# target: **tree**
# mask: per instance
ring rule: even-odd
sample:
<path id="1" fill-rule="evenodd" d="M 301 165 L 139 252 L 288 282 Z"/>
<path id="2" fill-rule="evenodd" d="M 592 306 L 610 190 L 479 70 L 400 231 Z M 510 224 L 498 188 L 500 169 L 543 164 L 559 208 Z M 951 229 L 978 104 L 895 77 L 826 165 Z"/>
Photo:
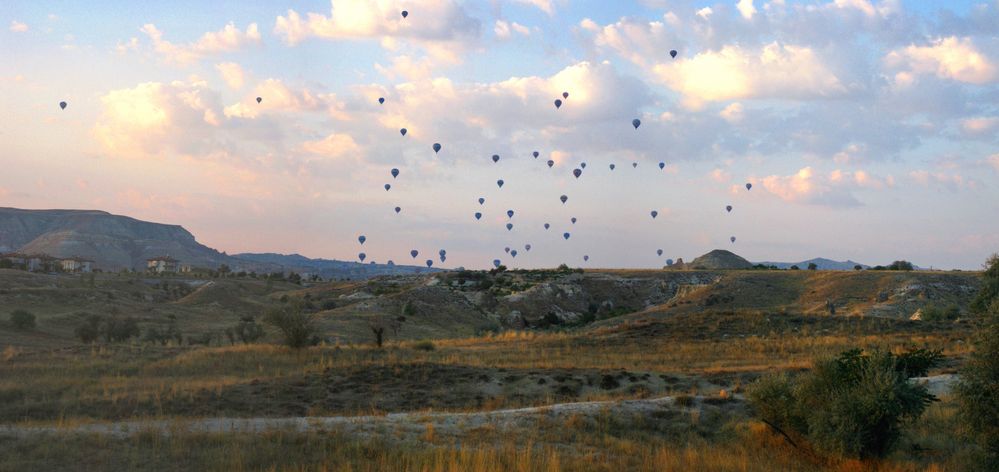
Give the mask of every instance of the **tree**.
<path id="1" fill-rule="evenodd" d="M 817 264 L 813 262 L 810 262 L 807 267 L 809 271 L 810 270 L 817 270 L 818 268 Z"/>
<path id="2" fill-rule="evenodd" d="M 999 293 L 996 285 L 999 280 L 999 255 L 994 254 L 987 260 L 987 267 L 983 275 L 983 284 L 975 301 L 977 305 L 989 302 L 987 309 L 980 320 L 976 335 L 977 339 L 974 350 L 961 372 L 960 379 L 955 389 L 959 405 L 959 416 L 966 428 L 968 435 L 981 450 L 978 458 L 980 470 L 999 470 L 999 395 L 995 394 L 999 391 Z"/>
<path id="3" fill-rule="evenodd" d="M 800 270 L 800 269 L 797 265 L 793 265 L 788 269 L 793 270 Z"/>
<path id="4" fill-rule="evenodd" d="M 887 268 L 887 270 L 900 271 L 910 271 L 914 270 L 914 265 L 910 262 L 902 260 L 898 260 L 900 261 L 895 261 L 890 264 Z"/>
<path id="5" fill-rule="evenodd" d="M 100 335 L 100 327 L 101 317 L 94 314 L 81 313 L 81 314 L 85 321 L 76 327 L 75 334 L 84 344 L 89 344 L 97 340 Z"/>
<path id="6" fill-rule="evenodd" d="M 861 264 L 857 264 L 852 268 L 856 271 L 860 271 L 863 270 L 863 266 L 859 265 Z"/>
<path id="7" fill-rule="evenodd" d="M 857 349 L 842 352 L 838 357 L 817 362 L 812 371 L 793 377 L 785 373 L 763 377 L 752 386 L 749 392 L 749 400 L 757 417 L 793 442 L 793 437 L 807 440 L 819 450 L 831 455 L 865 459 L 887 456 L 897 445 L 904 425 L 918 418 L 936 398 L 927 391 L 926 387 L 909 382 L 910 377 L 922 376 L 942 358 L 939 352 L 920 349 L 897 355 L 887 351 L 875 351 L 867 354 Z"/>
<path id="8" fill-rule="evenodd" d="M 985 270 L 982 275 L 982 285 L 978 293 L 970 306 L 970 310 L 974 313 L 979 314 L 986 313 L 995 300 L 999 299 L 999 254 L 994 254 L 986 261 Z"/>
<path id="9" fill-rule="evenodd" d="M 20 330 L 25 330 L 34 329 L 36 325 L 36 319 L 34 314 L 24 310 L 16 310 L 10 313 L 10 321 L 14 328 Z"/>
<path id="10" fill-rule="evenodd" d="M 264 321 L 278 329 L 282 334 L 285 345 L 294 349 L 300 349 L 311 345 L 318 344 L 319 339 L 315 336 L 316 328 L 313 315 L 305 313 L 299 303 L 289 303 L 271 310 L 264 317 Z"/>
<path id="11" fill-rule="evenodd" d="M 104 318 L 100 325 L 100 333 L 106 343 L 123 342 L 140 335 L 140 331 L 137 320 L 132 317 L 109 316 Z"/>
<path id="12" fill-rule="evenodd" d="M 248 315 L 241 318 L 240 321 L 233 330 L 235 337 L 245 344 L 250 344 L 257 341 L 263 337 L 264 333 L 263 327 L 255 321 L 254 316 Z"/>

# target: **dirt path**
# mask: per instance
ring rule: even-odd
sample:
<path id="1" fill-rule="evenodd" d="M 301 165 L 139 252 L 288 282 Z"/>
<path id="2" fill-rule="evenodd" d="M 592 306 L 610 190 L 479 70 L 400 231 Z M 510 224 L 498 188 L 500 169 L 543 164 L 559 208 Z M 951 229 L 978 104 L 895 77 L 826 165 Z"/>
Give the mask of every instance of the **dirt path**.
<path id="1" fill-rule="evenodd" d="M 513 428 L 535 424 L 540 420 L 552 420 L 565 419 L 574 415 L 591 416 L 606 412 L 613 415 L 636 414 L 648 414 L 666 409 L 689 411 L 700 410 L 702 403 L 699 397 L 688 407 L 678 407 L 671 396 L 651 399 L 603 401 L 554 404 L 548 406 L 464 413 L 394 413 L 383 416 L 350 416 L 271 418 L 212 418 L 188 420 L 143 420 L 65 425 L 0 425 L 0 436 L 22 437 L 39 434 L 62 434 L 69 433 L 106 435 L 122 438 L 144 433 L 158 433 L 164 435 L 191 433 L 259 433 L 272 431 L 307 432 L 337 431 L 362 435 L 375 434 L 388 431 L 410 437 L 424 433 L 431 424 L 436 434 L 456 434 L 480 427 Z"/>

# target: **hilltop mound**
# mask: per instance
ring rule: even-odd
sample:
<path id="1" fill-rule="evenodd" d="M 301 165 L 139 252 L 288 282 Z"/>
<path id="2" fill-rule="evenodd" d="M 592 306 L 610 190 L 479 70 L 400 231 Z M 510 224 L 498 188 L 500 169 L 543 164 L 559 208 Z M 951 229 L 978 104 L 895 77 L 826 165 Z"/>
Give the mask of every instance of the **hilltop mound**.
<path id="1" fill-rule="evenodd" d="M 747 260 L 727 250 L 716 249 L 695 259 L 689 263 L 685 264 L 684 268 L 688 269 L 711 270 L 746 269 L 752 268 L 754 265 Z"/>

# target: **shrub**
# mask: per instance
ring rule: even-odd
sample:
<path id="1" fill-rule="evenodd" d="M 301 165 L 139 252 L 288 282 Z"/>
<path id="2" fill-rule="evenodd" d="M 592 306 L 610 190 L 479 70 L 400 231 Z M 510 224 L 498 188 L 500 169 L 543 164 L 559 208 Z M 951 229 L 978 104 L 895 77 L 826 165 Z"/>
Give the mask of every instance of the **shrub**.
<path id="1" fill-rule="evenodd" d="M 860 271 L 863 270 L 863 266 L 857 264 L 852 268 L 856 271 Z"/>
<path id="2" fill-rule="evenodd" d="M 286 346 L 296 349 L 300 349 L 309 345 L 318 343 L 314 336 L 316 329 L 312 315 L 304 313 L 298 304 L 289 304 L 269 311 L 264 317 L 264 321 L 278 329 L 281 333 Z"/>
<path id="3" fill-rule="evenodd" d="M 422 340 L 424 341 L 419 341 L 413 344 L 413 349 L 418 350 L 427 351 L 431 351 L 435 350 L 435 346 L 433 342 L 429 340 Z"/>
<path id="4" fill-rule="evenodd" d="M 264 333 L 263 327 L 254 320 L 253 316 L 245 316 L 240 319 L 240 321 L 233 330 L 234 337 L 238 339 L 245 344 L 249 344 L 257 341 L 263 337 Z"/>
<path id="5" fill-rule="evenodd" d="M 25 330 L 34 329 L 36 325 L 36 319 L 34 314 L 24 310 L 16 310 L 10 313 L 10 321 L 14 328 L 20 330 Z"/>
<path id="6" fill-rule="evenodd" d="M 794 265 L 790 266 L 789 270 L 800 270 L 800 269 L 797 265 Z"/>
<path id="7" fill-rule="evenodd" d="M 981 470 L 999 470 L 999 395 L 995 394 L 999 391 L 999 302 L 994 302 L 986 319 L 977 334 L 976 348 L 962 370 L 955 392 L 959 406 L 959 417 L 969 437 L 980 449 L 977 459 Z"/>
<path id="8" fill-rule="evenodd" d="M 97 340 L 100 335 L 100 327 L 101 317 L 97 315 L 83 313 L 81 314 L 84 319 L 83 323 L 76 327 L 74 333 L 84 344 L 89 344 Z"/>
<path id="9" fill-rule="evenodd" d="M 927 391 L 925 386 L 908 382 L 911 376 L 922 375 L 941 358 L 938 351 L 915 350 L 897 356 L 887 351 L 876 351 L 868 354 L 856 349 L 841 353 L 837 358 L 819 361 L 813 370 L 793 378 L 785 374 L 767 376 L 757 381 L 749 391 L 749 400 L 757 417 L 789 438 L 793 436 L 806 439 L 820 451 L 831 455 L 862 459 L 884 457 L 897 446 L 904 423 L 917 419 L 936 398 Z"/>
<path id="10" fill-rule="evenodd" d="M 116 316 L 111 316 L 103 319 L 100 325 L 100 332 L 105 342 L 124 342 L 133 337 L 140 336 L 140 330 L 136 319 L 132 317 L 123 318 Z"/>
<path id="11" fill-rule="evenodd" d="M 807 267 L 808 270 L 817 270 L 818 267 L 816 263 L 812 262 L 810 262 Z"/>
<path id="12" fill-rule="evenodd" d="M 922 308 L 921 320 L 933 322 L 938 321 L 952 321 L 958 319 L 960 316 L 960 308 L 955 305 L 949 305 L 945 307 L 941 307 L 937 305 L 930 305 Z"/>
<path id="13" fill-rule="evenodd" d="M 902 271 L 910 271 L 914 270 L 914 265 L 910 262 L 901 260 L 899 261 L 895 261 L 887 267 L 887 270 Z"/>
<path id="14" fill-rule="evenodd" d="M 986 313 L 995 300 L 999 299 L 999 254 L 994 254 L 986 261 L 985 270 L 982 276 L 982 285 L 978 293 L 970 306 L 971 312 L 980 314 Z"/>

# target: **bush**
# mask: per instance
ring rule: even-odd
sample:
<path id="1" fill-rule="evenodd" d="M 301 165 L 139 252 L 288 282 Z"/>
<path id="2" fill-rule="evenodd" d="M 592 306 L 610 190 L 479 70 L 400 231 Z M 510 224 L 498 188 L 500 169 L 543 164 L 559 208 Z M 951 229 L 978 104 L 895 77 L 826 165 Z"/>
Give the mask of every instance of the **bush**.
<path id="1" fill-rule="evenodd" d="M 233 330 L 233 337 L 238 339 L 245 344 L 250 344 L 255 342 L 262 338 L 264 334 L 264 330 L 262 326 L 256 322 L 253 316 L 245 316 L 240 319 L 240 321 Z"/>
<path id="2" fill-rule="evenodd" d="M 836 358 L 818 362 L 813 370 L 793 378 L 783 373 L 764 377 L 756 382 L 749 391 L 749 400 L 757 417 L 789 438 L 793 436 L 807 440 L 820 451 L 831 455 L 862 459 L 884 457 L 897 446 L 904 423 L 917 419 L 936 398 L 927 392 L 926 387 L 908 382 L 911 376 L 922 375 L 941 358 L 938 351 L 915 350 L 896 356 L 886 351 L 876 351 L 867 355 L 858 349 L 843 352 Z"/>
<path id="3" fill-rule="evenodd" d="M 413 349 L 418 350 L 427 351 L 431 351 L 435 350 L 435 346 L 433 342 L 429 340 L 422 340 L 424 341 L 419 341 L 413 344 Z"/>
<path id="4" fill-rule="evenodd" d="M 84 322 L 75 329 L 74 333 L 84 344 L 89 344 L 97 340 L 100 335 L 100 324 L 101 318 L 97 315 L 83 313 Z"/>
<path id="5" fill-rule="evenodd" d="M 812 262 L 810 262 L 807 267 L 808 270 L 813 270 L 811 271 L 817 270 L 818 267 L 816 263 Z"/>
<path id="6" fill-rule="evenodd" d="M 299 349 L 314 344 L 318 344 L 318 340 L 314 337 L 316 329 L 312 315 L 304 313 L 298 304 L 290 304 L 285 306 L 271 310 L 264 316 L 264 321 L 278 329 L 282 334 L 284 344 L 290 348 Z"/>
<path id="7" fill-rule="evenodd" d="M 982 286 L 969 308 L 974 313 L 981 314 L 986 313 L 995 300 L 999 300 L 999 254 L 994 254 L 986 261 L 985 270 L 982 276 Z"/>
<path id="8" fill-rule="evenodd" d="M 36 319 L 34 314 L 24 310 L 16 310 L 10 313 L 10 321 L 14 328 L 20 330 L 25 330 L 34 329 L 36 325 Z"/>
<path id="9" fill-rule="evenodd" d="M 140 330 L 136 319 L 132 317 L 123 318 L 116 316 L 111 316 L 103 319 L 100 328 L 101 335 L 106 342 L 124 342 L 132 338 L 140 335 Z"/>
<path id="10" fill-rule="evenodd" d="M 923 308 L 920 319 L 924 321 L 928 321 L 932 322 L 939 321 L 952 321 L 958 319 L 960 316 L 960 308 L 955 305 L 949 305 L 945 307 L 941 307 L 937 305 L 931 305 Z"/>

